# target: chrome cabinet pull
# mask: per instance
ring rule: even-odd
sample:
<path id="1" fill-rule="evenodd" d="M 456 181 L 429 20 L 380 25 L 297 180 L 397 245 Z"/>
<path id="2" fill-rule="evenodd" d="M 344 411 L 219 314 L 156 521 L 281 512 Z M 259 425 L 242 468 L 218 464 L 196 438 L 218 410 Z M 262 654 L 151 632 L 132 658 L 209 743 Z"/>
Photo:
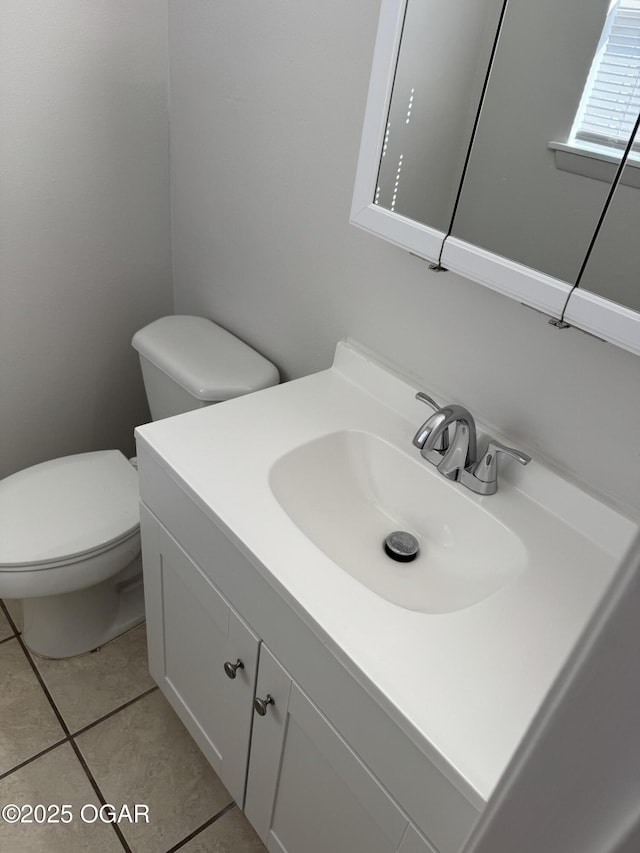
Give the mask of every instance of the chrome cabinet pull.
<path id="1" fill-rule="evenodd" d="M 244 664 L 242 660 L 238 658 L 235 664 L 228 661 L 224 663 L 224 670 L 227 676 L 231 679 L 236 679 L 236 673 L 238 669 L 244 669 Z"/>
<path id="2" fill-rule="evenodd" d="M 266 697 L 267 698 L 263 699 L 256 697 L 254 701 L 254 708 L 257 713 L 261 716 L 265 716 L 267 712 L 268 705 L 275 705 L 275 702 L 273 698 L 269 693 Z"/>

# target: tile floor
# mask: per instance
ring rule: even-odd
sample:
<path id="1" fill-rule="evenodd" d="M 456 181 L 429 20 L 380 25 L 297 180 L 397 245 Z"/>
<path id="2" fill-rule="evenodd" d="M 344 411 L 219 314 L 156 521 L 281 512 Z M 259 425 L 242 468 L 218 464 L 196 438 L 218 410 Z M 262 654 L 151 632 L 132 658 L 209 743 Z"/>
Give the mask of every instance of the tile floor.
<path id="1" fill-rule="evenodd" d="M 9 823 L 0 819 L 0 852 L 5 853 L 123 853 L 264 853 L 265 849 L 150 677 L 147 668 L 145 627 L 141 626 L 94 653 L 63 661 L 45 660 L 29 653 L 19 637 L 20 612 L 14 601 L 0 604 L 0 805 L 69 805 L 59 823 L 38 823 L 43 811 L 33 813 L 33 823 Z M 104 803 L 117 807 L 129 806 L 133 817 L 135 804 L 148 807 L 148 823 L 141 808 L 138 821 L 128 820 L 125 812 L 120 823 L 103 823 L 96 813 Z"/>

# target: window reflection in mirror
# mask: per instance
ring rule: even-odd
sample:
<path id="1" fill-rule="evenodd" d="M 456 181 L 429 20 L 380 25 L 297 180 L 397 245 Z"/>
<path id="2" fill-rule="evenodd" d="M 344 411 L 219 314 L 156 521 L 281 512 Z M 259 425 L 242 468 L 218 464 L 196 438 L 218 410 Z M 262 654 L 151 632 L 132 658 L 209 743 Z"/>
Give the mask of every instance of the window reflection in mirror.
<path id="1" fill-rule="evenodd" d="M 610 0 L 609 9 L 569 138 L 566 143 L 554 141 L 549 144 L 554 149 L 558 168 L 602 180 L 611 181 L 615 175 L 631 133 L 640 105 L 640 0 Z M 640 175 L 630 170 L 625 174 L 625 182 L 633 181 L 640 186 Z M 637 147 L 633 155 L 640 167 L 640 152 Z"/>
<path id="2" fill-rule="evenodd" d="M 463 188 L 452 231 L 453 236 L 569 283 L 575 282 L 609 191 L 610 183 L 557 169 L 551 140 L 568 141 L 609 10 L 608 0 L 509 0 Z"/>
<path id="3" fill-rule="evenodd" d="M 444 232 L 448 230 L 495 37 L 504 0 L 408 0 L 385 135 L 374 204 Z"/>
<path id="4" fill-rule="evenodd" d="M 569 142 L 621 155 L 627 144 L 640 108 L 640 0 L 610 0 L 609 9 L 572 130 Z"/>
<path id="5" fill-rule="evenodd" d="M 640 312 L 640 245 L 638 232 L 640 203 L 640 162 L 631 155 L 626 163 L 621 181 L 616 187 L 611 203 L 580 280 L 580 288 Z M 640 134 L 637 130 L 634 137 L 636 145 L 640 144 Z M 625 179 L 625 175 L 632 172 L 633 176 Z"/>

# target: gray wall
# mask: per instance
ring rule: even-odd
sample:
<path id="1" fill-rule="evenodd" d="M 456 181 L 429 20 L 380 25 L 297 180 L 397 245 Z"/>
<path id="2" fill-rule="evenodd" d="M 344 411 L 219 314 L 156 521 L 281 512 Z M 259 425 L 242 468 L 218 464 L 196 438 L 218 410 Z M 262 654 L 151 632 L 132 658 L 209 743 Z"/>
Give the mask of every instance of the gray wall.
<path id="1" fill-rule="evenodd" d="M 329 367 L 336 342 L 347 335 L 367 346 L 446 400 L 458 400 L 536 455 L 546 457 L 572 475 L 636 512 L 640 509 L 640 361 L 632 355 L 573 330 L 555 331 L 540 314 L 450 273 L 431 273 L 423 262 L 347 224 L 379 7 L 373 0 L 332 0 L 312 5 L 289 0 L 271 3 L 170 0 L 170 69 L 173 230 L 176 311 L 208 315 L 253 344 L 278 365 L 286 379 Z"/>
<path id="2" fill-rule="evenodd" d="M 640 848 L 640 806 L 638 774 L 640 763 L 640 742 L 638 738 L 638 720 L 640 716 L 640 685 L 637 678 L 637 661 L 640 650 L 640 536 L 636 540 L 557 679 L 550 690 L 464 848 L 463 853 L 495 853 L 501 851 L 531 853 L 636 853 Z"/>
<path id="3" fill-rule="evenodd" d="M 165 0 L 55 0 L 3 0 L 0 37 L 0 476 L 54 456 L 107 447 L 133 452 L 133 425 L 149 419 L 131 338 L 136 329 L 158 315 L 172 312 L 168 199 L 168 127 L 166 103 L 166 43 L 167 13 Z"/>
<path id="4" fill-rule="evenodd" d="M 409 0 L 405 17 L 388 118 L 385 149 L 380 165 L 378 202 L 381 206 L 445 232 L 448 231 L 481 94 L 502 4 L 501 0 L 449 0 L 444 4 L 438 0 Z M 411 97 L 411 115 L 407 114 Z M 397 193 L 395 208 L 392 202 Z"/>
<path id="5" fill-rule="evenodd" d="M 510 0 L 453 230 L 454 236 L 574 284 L 610 189 L 608 183 L 557 169 L 549 141 L 564 142 L 569 136 L 609 5 L 608 0 L 536 0 Z M 620 228 L 625 223 L 637 223 L 640 197 L 637 188 L 621 187 L 588 269 L 585 288 L 638 308 L 637 251 L 618 253 Z M 613 254 L 617 263 L 608 263 Z M 608 274 L 613 267 L 615 276 Z"/>
<path id="6" fill-rule="evenodd" d="M 615 191 L 610 208 L 597 239 L 580 283 L 582 289 L 593 292 L 640 312 L 640 245 L 638 241 L 638 229 L 640 202 L 640 187 L 619 184 Z M 624 263 L 619 262 L 611 263 L 611 258 L 624 258 Z M 630 172 L 633 167 L 627 166 Z"/>

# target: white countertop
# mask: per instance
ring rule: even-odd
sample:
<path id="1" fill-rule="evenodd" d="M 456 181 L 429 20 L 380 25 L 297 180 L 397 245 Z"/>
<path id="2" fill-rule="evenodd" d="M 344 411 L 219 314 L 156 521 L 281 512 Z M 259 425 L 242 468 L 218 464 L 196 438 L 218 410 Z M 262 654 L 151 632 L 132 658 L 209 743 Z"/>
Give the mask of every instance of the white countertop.
<path id="1" fill-rule="evenodd" d="M 349 344 L 339 344 L 332 369 L 228 402 L 138 428 L 138 439 L 169 466 L 178 482 L 212 516 L 217 516 L 253 555 L 256 567 L 275 588 L 285 592 L 289 603 L 427 756 L 478 806 L 488 799 L 540 703 L 611 578 L 637 527 L 630 521 L 539 464 L 503 466 L 498 494 L 486 498 L 467 494 L 525 536 L 539 529 L 546 534 L 533 538 L 525 570 L 510 583 L 480 603 L 452 613 L 427 614 L 406 609 L 377 596 L 332 561 L 297 528 L 275 498 L 268 483 L 271 466 L 292 448 L 337 430 L 360 430 L 374 433 L 412 456 L 420 455 L 410 442 L 429 412 L 414 398 L 416 389 Z"/>

